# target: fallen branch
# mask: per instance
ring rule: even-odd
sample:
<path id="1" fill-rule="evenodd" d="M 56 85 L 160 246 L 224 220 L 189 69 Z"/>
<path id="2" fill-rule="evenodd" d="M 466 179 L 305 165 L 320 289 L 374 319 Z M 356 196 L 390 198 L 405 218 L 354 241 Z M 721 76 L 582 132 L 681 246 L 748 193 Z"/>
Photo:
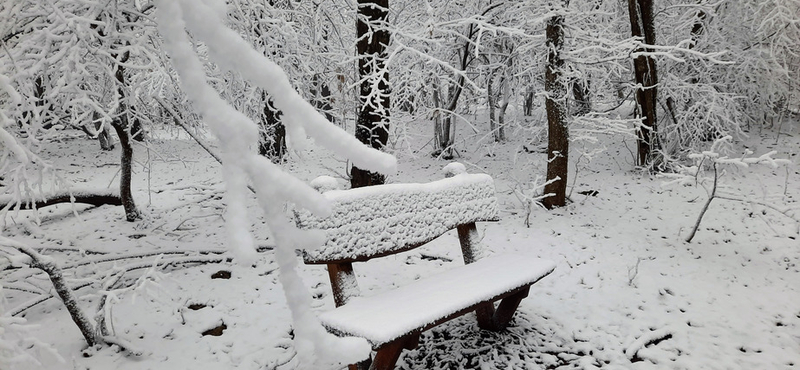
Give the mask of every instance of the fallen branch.
<path id="1" fill-rule="evenodd" d="M 73 321 L 78 327 L 90 348 L 104 341 L 96 335 L 94 327 L 85 314 L 81 311 L 76 299 L 71 289 L 67 286 L 61 270 L 52 258 L 40 254 L 26 245 L 4 237 L 0 237 L 0 245 L 6 246 L 17 250 L 31 258 L 28 263 L 31 267 L 39 269 L 45 272 L 50 279 L 57 293 L 70 315 Z"/>
<path id="2" fill-rule="evenodd" d="M 94 206 L 108 205 L 119 206 L 123 204 L 119 195 L 112 191 L 104 191 L 66 191 L 54 193 L 38 199 L 28 198 L 30 199 L 19 199 L 15 200 L 11 195 L 0 196 L 0 210 L 9 209 L 15 209 L 24 210 L 37 209 L 61 203 L 75 203 L 88 204 Z"/>
<path id="3" fill-rule="evenodd" d="M 624 352 L 628 359 L 635 362 L 635 360 L 639 355 L 639 351 L 647 347 L 647 346 L 656 345 L 661 342 L 673 338 L 673 331 L 669 328 L 662 328 L 657 330 L 647 332 L 642 335 L 626 348 Z"/>

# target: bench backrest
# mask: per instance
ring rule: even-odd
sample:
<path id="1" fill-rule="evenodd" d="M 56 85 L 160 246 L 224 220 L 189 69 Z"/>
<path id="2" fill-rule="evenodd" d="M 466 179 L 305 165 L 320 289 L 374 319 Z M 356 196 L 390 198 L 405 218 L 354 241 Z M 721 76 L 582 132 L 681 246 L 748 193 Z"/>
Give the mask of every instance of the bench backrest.
<path id="1" fill-rule="evenodd" d="M 363 261 L 416 248 L 459 226 L 480 221 L 496 221 L 498 216 L 494 185 L 491 176 L 483 174 L 462 174 L 425 184 L 390 184 L 346 190 L 325 191 L 324 196 L 332 202 L 333 211 L 330 217 L 320 219 L 307 212 L 297 212 L 298 226 L 303 229 L 320 229 L 325 231 L 327 241 L 320 250 L 304 250 L 304 259 L 307 264 L 315 264 Z"/>
<path id="2" fill-rule="evenodd" d="M 333 211 L 329 217 L 320 219 L 307 211 L 297 211 L 296 216 L 297 226 L 303 229 L 322 229 L 326 235 L 326 242 L 320 249 L 303 251 L 305 264 L 327 264 L 334 300 L 337 306 L 343 305 L 352 297 L 360 295 L 352 263 L 389 255 L 417 248 L 453 229 L 457 229 L 465 264 L 476 260 L 478 235 L 475 222 L 498 220 L 498 209 L 493 180 L 489 175 L 462 173 L 445 179 L 423 184 L 393 184 L 373 186 L 347 190 L 331 190 L 322 194 L 331 201 Z"/>

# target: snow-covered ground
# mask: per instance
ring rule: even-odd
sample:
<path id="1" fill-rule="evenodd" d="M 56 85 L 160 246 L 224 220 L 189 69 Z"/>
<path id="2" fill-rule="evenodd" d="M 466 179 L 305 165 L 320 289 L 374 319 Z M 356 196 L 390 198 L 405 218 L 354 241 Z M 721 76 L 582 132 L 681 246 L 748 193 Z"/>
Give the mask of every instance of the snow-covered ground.
<path id="1" fill-rule="evenodd" d="M 489 253 L 530 252 L 557 263 L 556 271 L 533 286 L 507 332 L 479 332 L 472 316 L 466 316 L 424 333 L 418 349 L 404 352 L 397 366 L 403 369 L 674 369 L 800 369 L 800 224 L 768 207 L 717 199 L 711 205 L 692 244 L 684 241 L 707 197 L 702 187 L 690 186 L 662 187 L 664 179 L 631 170 L 631 156 L 619 139 L 606 140 L 610 149 L 589 162 L 584 158 L 571 170 L 571 205 L 551 212 L 535 207 L 529 212 L 513 191 L 529 188 L 536 175 L 544 175 L 545 154 L 523 150 L 532 147 L 529 135 L 520 130 L 505 144 L 473 143 L 481 136 L 461 138 L 459 159 L 470 173 L 489 173 L 495 180 L 502 221 L 478 225 Z M 159 268 L 134 270 L 124 285 L 137 288 L 117 291 L 105 311 L 118 338 L 130 343 L 127 352 L 114 347 L 84 354 L 84 341 L 60 303 L 53 298 L 28 309 L 21 316 L 28 320 L 22 338 L 41 342 L 24 350 L 32 361 L 0 365 L 0 369 L 292 369 L 295 365 L 290 315 L 277 276 L 270 239 L 253 201 L 251 228 L 261 248 L 261 258 L 254 267 L 229 264 L 219 252 L 226 250 L 220 167 L 192 141 L 166 136 L 136 150 L 137 167 L 134 196 L 146 217 L 140 222 L 126 223 L 121 207 L 54 206 L 41 210 L 39 226 L 28 213 L 9 214 L 3 235 L 24 242 L 57 259 L 73 285 L 95 284 L 79 290 L 81 307 L 93 317 L 97 309 L 99 281 L 127 266 L 157 264 Z M 800 123 L 786 123 L 776 145 L 775 130 L 751 131 L 745 145 L 757 155 L 773 149 L 796 165 L 774 169 L 763 167 L 728 171 L 721 181 L 751 199 L 793 207 L 798 218 L 800 194 Z M 454 231 L 424 247 L 404 254 L 356 265 L 362 292 L 369 295 L 460 264 L 461 257 Z M 119 151 L 101 153 L 96 142 L 76 138 L 48 144 L 47 155 L 77 187 L 105 188 L 116 183 Z M 427 157 L 429 146 L 416 153 L 398 149 L 399 171 L 389 182 L 424 182 L 441 179 L 444 162 Z M 52 289 L 43 274 L 25 280 L 26 269 L 0 271 L 8 312 L 35 298 L 30 292 Z M 290 160 L 285 169 L 308 181 L 319 175 L 341 176 L 345 165 L 317 149 Z M 326 272 L 322 266 L 303 266 L 301 273 L 320 312 L 334 307 Z M 428 123 L 421 123 L 407 139 L 410 148 L 421 148 L 429 138 Z M 171 253 L 156 257 L 149 252 Z M 203 259 L 203 264 L 184 263 Z"/>

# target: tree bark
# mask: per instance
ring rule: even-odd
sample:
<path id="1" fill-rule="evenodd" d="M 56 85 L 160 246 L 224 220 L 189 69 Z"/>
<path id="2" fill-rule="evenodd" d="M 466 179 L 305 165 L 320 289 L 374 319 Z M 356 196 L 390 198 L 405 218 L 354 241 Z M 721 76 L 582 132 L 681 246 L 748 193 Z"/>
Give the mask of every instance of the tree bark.
<path id="1" fill-rule="evenodd" d="M 634 58 L 634 68 L 635 78 L 638 86 L 636 90 L 636 99 L 643 116 L 642 124 L 637 128 L 638 138 L 638 161 L 640 166 L 648 166 L 653 160 L 653 151 L 658 149 L 657 134 L 657 73 L 655 59 L 650 56 L 641 55 Z M 632 37 L 643 37 L 645 45 L 655 45 L 655 30 L 652 0 L 628 0 Z M 650 48 L 644 47 L 636 51 L 641 52 L 647 52 L 654 51 Z"/>
<path id="2" fill-rule="evenodd" d="M 588 81 L 584 82 L 579 80 L 575 80 L 572 84 L 572 90 L 575 103 L 574 108 L 573 116 L 581 116 L 586 114 L 591 111 L 591 102 L 589 96 L 590 92 L 589 85 Z"/>
<path id="3" fill-rule="evenodd" d="M 548 20 L 546 31 L 548 58 L 545 74 L 545 90 L 547 95 L 545 103 L 548 121 L 548 143 L 547 184 L 544 189 L 544 194 L 552 194 L 542 200 L 543 204 L 548 209 L 564 206 L 566 202 L 566 192 L 568 168 L 569 137 L 567 117 L 566 96 L 567 87 L 563 80 L 562 73 L 564 62 L 561 56 L 564 42 L 563 15 L 555 15 Z"/>
<path id="4" fill-rule="evenodd" d="M 123 65 L 117 64 L 115 68 L 115 77 L 118 83 L 118 91 L 120 102 L 120 113 L 119 118 L 112 121 L 112 126 L 115 130 L 118 136 L 121 149 L 120 197 L 125 211 L 127 221 L 132 222 L 142 217 L 136 206 L 132 194 L 131 188 L 132 172 L 133 148 L 131 142 L 131 126 L 128 119 L 128 107 L 125 101 L 126 99 L 124 69 Z M 129 55 L 126 51 L 121 58 L 121 62 L 128 61 Z"/>
<path id="5" fill-rule="evenodd" d="M 389 115 L 389 80 L 388 71 L 385 67 L 386 49 L 390 40 L 390 34 L 387 26 L 389 5 L 387 0 L 358 0 L 358 8 L 356 25 L 357 37 L 357 54 L 359 58 L 359 73 L 361 80 L 359 91 L 360 105 L 356 123 L 355 136 L 363 143 L 377 149 L 383 149 L 388 141 Z M 353 188 L 385 183 L 385 177 L 381 174 L 364 170 L 353 165 L 351 172 L 351 184 Z M 377 79 L 377 91 L 373 90 L 374 83 Z"/>
<path id="6" fill-rule="evenodd" d="M 494 72 L 490 71 L 487 77 L 487 84 L 486 88 L 487 94 L 487 103 L 488 107 L 489 117 L 490 130 L 495 141 L 497 142 L 501 141 L 498 135 L 497 129 L 496 108 L 496 99 L 494 95 L 493 86 L 493 79 Z"/>
<path id="7" fill-rule="evenodd" d="M 141 217 L 133 198 L 131 189 L 132 171 L 133 148 L 130 140 L 129 131 L 117 121 L 111 124 L 119 137 L 121 149 L 121 162 L 120 185 L 120 196 L 125 212 L 127 221 L 131 222 L 135 221 Z"/>

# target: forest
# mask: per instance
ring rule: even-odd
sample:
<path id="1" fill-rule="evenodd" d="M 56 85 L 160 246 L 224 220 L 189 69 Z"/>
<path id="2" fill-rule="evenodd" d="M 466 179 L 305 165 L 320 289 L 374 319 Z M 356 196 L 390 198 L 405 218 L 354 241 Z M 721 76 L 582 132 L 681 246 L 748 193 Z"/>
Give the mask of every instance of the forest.
<path id="1" fill-rule="evenodd" d="M 489 256 L 532 256 L 556 267 L 533 286 L 504 330 L 486 331 L 471 312 L 418 334 L 418 343 L 401 349 L 396 369 L 790 369 L 800 367 L 800 4 L 793 0 L 0 0 L 0 369 L 319 369 L 366 368 L 376 355 L 364 338 L 331 335 L 318 318 L 343 303 L 332 266 L 305 264 L 301 255 L 323 247 L 325 234 L 300 227 L 305 214 L 328 218 L 334 193 L 349 189 L 435 189 L 456 173 L 489 174 L 497 211 L 465 238 L 460 227 L 414 250 L 360 263 L 339 274 L 357 275 L 360 294 L 368 298 L 463 266 L 459 242 L 479 246 L 481 256 L 462 255 L 466 263 Z M 425 311 L 425 304 L 408 302 L 405 311 Z"/>

